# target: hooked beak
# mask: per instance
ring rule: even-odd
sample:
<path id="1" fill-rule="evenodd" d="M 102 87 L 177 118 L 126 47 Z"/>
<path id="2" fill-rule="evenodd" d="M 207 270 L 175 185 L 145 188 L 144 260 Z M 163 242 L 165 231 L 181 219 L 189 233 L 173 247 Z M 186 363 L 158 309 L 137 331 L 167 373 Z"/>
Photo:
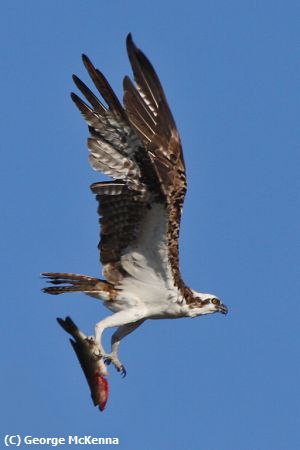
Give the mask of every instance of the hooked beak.
<path id="1" fill-rule="evenodd" d="M 228 312 L 228 308 L 225 306 L 227 305 L 221 304 L 218 306 L 218 311 L 221 312 L 221 313 L 226 315 Z"/>

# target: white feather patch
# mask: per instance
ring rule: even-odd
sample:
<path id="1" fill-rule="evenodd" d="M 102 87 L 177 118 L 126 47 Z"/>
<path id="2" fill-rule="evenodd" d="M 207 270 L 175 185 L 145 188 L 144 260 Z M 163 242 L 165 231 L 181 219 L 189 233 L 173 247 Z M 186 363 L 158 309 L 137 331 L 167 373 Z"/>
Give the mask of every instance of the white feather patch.
<path id="1" fill-rule="evenodd" d="M 141 224 L 137 239 L 129 246 L 125 249 L 121 258 L 122 267 L 130 274 L 133 279 L 129 279 L 125 278 L 121 283 L 131 283 L 131 287 L 135 286 L 135 288 L 145 290 L 145 285 L 150 286 L 155 290 L 159 290 L 164 289 L 165 291 L 174 290 L 174 281 L 168 255 L 167 235 L 168 217 L 165 207 L 161 204 L 154 204 L 145 216 Z M 127 285 L 125 289 L 131 289 Z"/>

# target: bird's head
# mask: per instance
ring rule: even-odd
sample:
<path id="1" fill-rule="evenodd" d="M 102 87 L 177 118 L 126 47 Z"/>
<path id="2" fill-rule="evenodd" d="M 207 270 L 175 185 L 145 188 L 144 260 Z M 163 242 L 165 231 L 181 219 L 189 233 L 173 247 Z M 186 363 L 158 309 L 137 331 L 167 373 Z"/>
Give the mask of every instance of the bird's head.
<path id="1" fill-rule="evenodd" d="M 223 314 L 227 314 L 228 308 L 221 301 L 218 297 L 212 294 L 204 293 L 200 293 L 193 290 L 194 297 L 194 301 L 189 304 L 190 310 L 189 317 L 195 317 L 201 315 L 211 314 L 217 312 L 219 312 Z"/>

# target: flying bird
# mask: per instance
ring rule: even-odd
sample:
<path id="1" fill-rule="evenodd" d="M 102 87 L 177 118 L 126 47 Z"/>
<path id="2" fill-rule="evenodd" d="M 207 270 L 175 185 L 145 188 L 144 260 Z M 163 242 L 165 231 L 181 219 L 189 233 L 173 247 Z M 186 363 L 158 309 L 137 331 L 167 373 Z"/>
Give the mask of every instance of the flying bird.
<path id="1" fill-rule="evenodd" d="M 87 123 L 90 135 L 87 142 L 90 163 L 93 169 L 111 177 L 111 181 L 97 182 L 91 185 L 91 191 L 96 195 L 101 233 L 98 247 L 105 280 L 71 273 L 49 272 L 42 274 L 54 285 L 43 289 L 48 294 L 81 292 L 98 299 L 113 313 L 96 324 L 94 340 L 100 356 L 115 366 L 124 375 L 126 371 L 118 356 L 118 348 L 122 339 L 141 325 L 146 319 L 164 319 L 201 316 L 218 312 L 226 314 L 227 308 L 216 295 L 196 291 L 185 284 L 181 276 L 179 264 L 179 233 L 181 214 L 187 187 L 185 166 L 180 137 L 161 84 L 153 66 L 141 50 L 137 48 L 130 33 L 127 38 L 127 50 L 134 77 L 134 82 L 126 75 L 123 82 L 124 92 L 122 105 L 105 77 L 92 63 L 86 55 L 82 56 L 84 65 L 102 99 L 98 98 L 77 76 L 73 76 L 74 83 L 86 100 L 82 100 L 75 92 L 70 95 Z M 102 333 L 109 327 L 118 327 L 112 336 L 110 353 L 105 352 L 101 342 Z"/>

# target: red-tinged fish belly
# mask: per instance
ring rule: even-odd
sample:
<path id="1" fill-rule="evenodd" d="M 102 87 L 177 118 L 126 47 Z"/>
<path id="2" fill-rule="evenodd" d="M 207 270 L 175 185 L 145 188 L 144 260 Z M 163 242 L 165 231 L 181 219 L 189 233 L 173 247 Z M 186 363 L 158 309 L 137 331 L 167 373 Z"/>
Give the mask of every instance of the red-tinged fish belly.
<path id="1" fill-rule="evenodd" d="M 108 371 L 103 359 L 104 358 L 102 358 L 98 360 L 97 364 L 99 372 L 98 373 L 102 376 L 108 376 Z"/>
<path id="2" fill-rule="evenodd" d="M 98 405 L 100 410 L 103 411 L 105 408 L 108 398 L 109 391 L 109 387 L 107 379 L 105 377 L 101 375 L 97 372 L 94 376 L 94 403 Z"/>

